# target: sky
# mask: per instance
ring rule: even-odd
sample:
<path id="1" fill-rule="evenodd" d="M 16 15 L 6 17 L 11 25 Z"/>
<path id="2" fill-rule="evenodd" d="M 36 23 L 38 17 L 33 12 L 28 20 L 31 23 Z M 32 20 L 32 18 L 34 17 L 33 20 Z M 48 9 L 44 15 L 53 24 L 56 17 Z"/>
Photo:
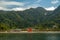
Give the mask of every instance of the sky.
<path id="1" fill-rule="evenodd" d="M 55 10 L 60 4 L 60 0 L 0 0 L 0 10 L 4 10 L 9 11 L 13 10 L 16 11 L 21 11 L 31 8 L 42 7 L 46 9 L 47 10 Z"/>

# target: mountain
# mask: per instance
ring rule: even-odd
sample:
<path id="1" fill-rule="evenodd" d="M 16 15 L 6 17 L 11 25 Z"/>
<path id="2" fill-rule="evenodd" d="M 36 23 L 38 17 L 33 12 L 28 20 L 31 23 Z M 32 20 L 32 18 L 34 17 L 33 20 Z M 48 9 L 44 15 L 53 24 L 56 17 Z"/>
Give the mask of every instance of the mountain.
<path id="1" fill-rule="evenodd" d="M 55 22 L 56 23 L 60 24 L 60 6 L 57 7 L 59 8 L 56 8 L 53 12 L 51 16 L 52 18 Z"/>
<path id="2" fill-rule="evenodd" d="M 60 23 L 60 5 L 56 10 L 52 11 L 48 11 L 41 7 L 33 8 L 28 9 L 23 11 L 6 11 L 0 10 L 0 29 L 2 29 L 7 28 L 5 29 L 10 28 L 26 28 L 30 27 L 34 28 L 37 27 L 41 27 L 46 28 L 47 26 L 47 28 L 51 27 L 57 22 L 59 25 Z"/>
<path id="3" fill-rule="evenodd" d="M 47 18 L 50 24 L 55 25 L 57 25 L 60 29 L 60 6 L 59 6 L 47 17 L 49 18 Z"/>

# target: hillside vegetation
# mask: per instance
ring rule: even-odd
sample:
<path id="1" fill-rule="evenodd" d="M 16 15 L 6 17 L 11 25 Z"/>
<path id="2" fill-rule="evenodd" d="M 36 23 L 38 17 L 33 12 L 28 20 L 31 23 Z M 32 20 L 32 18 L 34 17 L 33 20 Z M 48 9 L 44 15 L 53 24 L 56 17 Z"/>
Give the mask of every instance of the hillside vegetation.
<path id="1" fill-rule="evenodd" d="M 20 28 L 20 29 L 25 28 L 30 28 L 28 27 L 39 29 L 46 29 L 47 28 L 52 29 L 54 25 L 55 26 L 57 27 L 55 28 L 60 28 L 60 6 L 53 11 L 48 11 L 41 7 L 33 8 L 28 9 L 23 11 L 6 11 L 0 10 L 0 30 L 6 30 Z"/>

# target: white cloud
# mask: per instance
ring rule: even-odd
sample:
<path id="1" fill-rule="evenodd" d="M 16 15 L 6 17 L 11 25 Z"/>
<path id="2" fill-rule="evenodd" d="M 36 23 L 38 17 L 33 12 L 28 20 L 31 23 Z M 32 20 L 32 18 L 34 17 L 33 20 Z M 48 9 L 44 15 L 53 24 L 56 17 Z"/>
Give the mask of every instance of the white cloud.
<path id="1" fill-rule="evenodd" d="M 9 9 L 2 7 L 0 7 L 0 10 L 9 11 L 22 11 L 26 9 L 27 8 L 15 8 Z"/>
<path id="2" fill-rule="evenodd" d="M 0 11 L 1 10 L 5 8 L 0 7 Z"/>
<path id="3" fill-rule="evenodd" d="M 9 9 L 2 7 L 0 7 L 0 10 L 9 10 Z"/>
<path id="4" fill-rule="evenodd" d="M 50 8 L 45 8 L 46 10 L 51 11 L 55 10 L 57 8 L 53 7 L 48 7 Z"/>
<path id="5" fill-rule="evenodd" d="M 27 8 L 14 8 L 10 10 L 17 11 L 22 11 L 26 9 Z"/>
<path id="6" fill-rule="evenodd" d="M 25 6 L 24 5 L 28 4 L 29 3 L 31 2 L 21 2 L 11 1 L 5 0 L 1 0 L 0 3 L 0 10 L 10 11 L 14 10 L 15 11 L 22 11 L 26 9 L 33 8 L 35 8 L 41 5 L 37 4 L 42 0 L 37 0 L 32 4 L 29 5 L 24 8 L 21 8 Z M 12 6 L 13 5 L 19 6 L 19 9 L 18 7 L 9 9 L 10 7 L 8 6 Z M 20 7 L 21 5 L 22 7 Z M 8 8 L 7 9 L 7 7 L 8 7 Z"/>
<path id="7" fill-rule="evenodd" d="M 50 2 L 53 4 L 56 4 L 60 1 L 58 0 L 54 0 Z"/>
<path id="8" fill-rule="evenodd" d="M 6 8 L 2 7 L 0 7 L 0 10 L 6 10 Z"/>
<path id="9" fill-rule="evenodd" d="M 6 5 L 4 6 L 8 5 L 12 5 L 23 6 L 25 4 L 21 2 L 15 2 L 13 1 L 9 2 L 5 1 L 2 1 L 1 0 L 0 5 Z"/>
<path id="10" fill-rule="evenodd" d="M 25 3 L 12 1 L 0 1 L 0 10 L 10 11 L 14 10 L 15 11 L 21 11 L 25 9 L 23 8 L 10 8 L 12 9 L 7 8 L 10 4 L 10 6 L 14 5 L 19 6 L 24 6 Z"/>

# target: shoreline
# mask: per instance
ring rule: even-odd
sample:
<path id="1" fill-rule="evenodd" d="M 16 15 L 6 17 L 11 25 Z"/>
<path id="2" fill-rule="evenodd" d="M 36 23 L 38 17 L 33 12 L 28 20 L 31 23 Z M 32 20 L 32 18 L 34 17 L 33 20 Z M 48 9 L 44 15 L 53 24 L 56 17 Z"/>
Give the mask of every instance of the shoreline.
<path id="1" fill-rule="evenodd" d="M 1 33 L 60 33 L 60 31 L 41 31 L 39 32 L 0 32 Z"/>

